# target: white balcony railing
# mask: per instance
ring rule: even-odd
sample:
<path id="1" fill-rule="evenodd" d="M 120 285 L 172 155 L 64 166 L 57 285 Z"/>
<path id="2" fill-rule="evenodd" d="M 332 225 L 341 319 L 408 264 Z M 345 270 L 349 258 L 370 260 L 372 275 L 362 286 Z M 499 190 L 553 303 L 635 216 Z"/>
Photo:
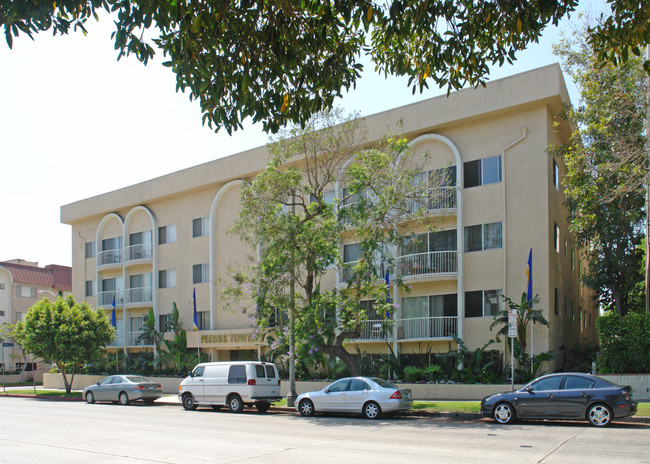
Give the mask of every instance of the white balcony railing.
<path id="1" fill-rule="evenodd" d="M 397 257 L 397 274 L 404 277 L 457 272 L 457 251 L 440 251 L 436 252 L 419 253 Z"/>
<path id="2" fill-rule="evenodd" d="M 411 206 L 411 214 L 423 209 L 430 211 L 453 209 L 457 208 L 457 193 L 458 191 L 456 187 L 438 187 L 436 188 L 431 188 L 427 190 L 427 197 L 420 200 L 413 200 Z"/>
<path id="3" fill-rule="evenodd" d="M 104 266 L 118 264 L 122 264 L 122 249 L 112 249 L 108 250 L 101 251 L 97 253 L 97 266 Z"/>
<path id="4" fill-rule="evenodd" d="M 139 331 L 119 332 L 119 330 L 116 334 L 116 339 L 105 346 L 110 347 L 118 347 L 118 348 L 126 346 L 126 347 L 143 346 L 150 346 L 150 345 L 139 339 L 143 333 L 143 331 Z"/>
<path id="5" fill-rule="evenodd" d="M 152 303 L 152 287 L 139 287 L 137 288 L 130 288 L 126 290 L 126 304 L 137 303 Z"/>
<path id="6" fill-rule="evenodd" d="M 360 261 L 352 261 L 350 262 L 344 263 L 342 267 L 338 269 L 338 278 L 337 284 L 340 286 L 346 284 L 350 280 L 354 278 L 354 268 Z M 386 262 L 382 261 L 380 264 L 375 264 L 372 268 L 373 278 L 379 281 L 384 279 L 388 267 Z"/>
<path id="7" fill-rule="evenodd" d="M 121 295 L 119 292 L 112 290 L 114 291 L 105 291 L 97 293 L 97 306 L 112 306 L 113 302 L 113 299 L 115 299 L 116 306 L 121 306 Z"/>
<path id="8" fill-rule="evenodd" d="M 153 246 L 149 243 L 147 244 L 138 244 L 129 246 L 125 250 L 126 260 L 129 261 L 133 260 L 150 259 L 152 258 Z"/>
<path id="9" fill-rule="evenodd" d="M 368 340 L 389 341 L 393 339 L 393 335 L 394 327 L 397 327 L 397 339 L 401 341 L 420 339 L 428 339 L 451 338 L 453 334 L 457 334 L 457 329 L 458 325 L 456 316 L 440 316 L 438 317 L 406 318 L 394 320 L 369 320 L 361 322 L 361 332 L 358 340 Z"/>

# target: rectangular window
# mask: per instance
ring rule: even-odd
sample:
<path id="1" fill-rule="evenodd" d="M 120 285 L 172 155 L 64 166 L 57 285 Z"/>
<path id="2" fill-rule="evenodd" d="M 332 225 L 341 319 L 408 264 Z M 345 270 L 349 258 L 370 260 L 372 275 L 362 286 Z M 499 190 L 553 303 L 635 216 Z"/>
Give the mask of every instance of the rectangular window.
<path id="1" fill-rule="evenodd" d="M 95 257 L 96 251 L 95 247 L 95 243 L 96 242 L 92 241 L 90 242 L 86 242 L 85 245 L 85 258 L 87 259 Z"/>
<path id="2" fill-rule="evenodd" d="M 471 161 L 464 163 L 464 188 L 468 188 L 500 182 L 502 181 L 501 168 L 501 156 L 496 156 L 494 157 Z"/>
<path id="3" fill-rule="evenodd" d="M 193 284 L 201 283 L 205 283 L 209 282 L 209 264 L 205 263 L 206 264 L 201 264 L 193 265 Z"/>
<path id="4" fill-rule="evenodd" d="M 349 263 L 359 261 L 361 252 L 359 243 L 355 243 L 353 244 L 348 244 L 344 245 L 343 249 L 343 253 L 344 263 Z"/>
<path id="5" fill-rule="evenodd" d="M 561 302 L 560 294 L 560 290 L 556 288 L 555 289 L 554 308 L 554 314 L 558 316 L 559 316 L 560 312 L 560 300 Z"/>
<path id="6" fill-rule="evenodd" d="M 0 310 L 0 317 L 4 317 L 5 316 L 5 312 L 4 310 Z"/>
<path id="7" fill-rule="evenodd" d="M 464 233 L 465 241 L 465 252 L 469 252 L 485 250 L 502 248 L 502 222 L 496 222 L 494 223 L 474 225 L 465 227 Z"/>
<path id="8" fill-rule="evenodd" d="M 94 296 L 94 281 L 92 280 L 90 280 L 85 282 L 85 295 L 86 297 L 90 297 Z"/>
<path id="9" fill-rule="evenodd" d="M 176 272 L 175 268 L 170 270 L 163 270 L 159 271 L 159 288 L 172 288 L 176 287 Z"/>
<path id="10" fill-rule="evenodd" d="M 553 161 L 553 184 L 558 192 L 559 190 L 560 181 L 559 178 L 559 168 L 557 163 L 554 158 Z"/>
<path id="11" fill-rule="evenodd" d="M 210 317 L 209 311 L 197 311 L 197 320 L 198 330 L 209 330 L 210 326 Z"/>
<path id="12" fill-rule="evenodd" d="M 37 296 L 37 289 L 34 287 L 29 287 L 18 285 L 16 287 L 16 297 L 31 298 L 36 298 Z"/>
<path id="13" fill-rule="evenodd" d="M 176 243 L 176 224 L 171 225 L 159 227 L 158 234 L 158 242 L 160 245 L 170 243 Z"/>
<path id="14" fill-rule="evenodd" d="M 438 251 L 457 251 L 457 238 L 456 229 L 443 230 L 445 231 L 431 232 L 429 235 L 429 251 L 433 252 Z"/>
<path id="15" fill-rule="evenodd" d="M 111 250 L 118 250 L 122 248 L 122 236 L 117 236 L 119 237 L 115 237 L 102 240 L 102 251 Z"/>
<path id="16" fill-rule="evenodd" d="M 141 332 L 143 329 L 144 325 L 144 321 L 145 321 L 147 317 L 145 316 L 136 316 L 134 317 L 130 317 L 130 330 L 133 332 Z"/>
<path id="17" fill-rule="evenodd" d="M 571 303 L 571 322 L 574 323 L 575 323 L 575 303 L 573 300 Z"/>
<path id="18" fill-rule="evenodd" d="M 0 290 L 5 290 L 5 285 L 4 283 L 0 283 Z"/>
<path id="19" fill-rule="evenodd" d="M 169 314 L 160 314 L 159 317 L 159 332 L 162 333 L 167 332 L 168 324 Z"/>
<path id="20" fill-rule="evenodd" d="M 554 224 L 554 247 L 556 252 L 559 253 L 560 251 L 560 230 L 559 226 L 555 223 Z"/>
<path id="21" fill-rule="evenodd" d="M 493 290 L 477 291 L 465 292 L 465 317 L 491 317 L 498 313 L 502 308 L 502 290 L 498 289 Z"/>
<path id="22" fill-rule="evenodd" d="M 208 225 L 208 217 L 199 218 L 193 219 L 192 228 L 192 236 L 195 237 L 206 236 L 209 234 Z"/>

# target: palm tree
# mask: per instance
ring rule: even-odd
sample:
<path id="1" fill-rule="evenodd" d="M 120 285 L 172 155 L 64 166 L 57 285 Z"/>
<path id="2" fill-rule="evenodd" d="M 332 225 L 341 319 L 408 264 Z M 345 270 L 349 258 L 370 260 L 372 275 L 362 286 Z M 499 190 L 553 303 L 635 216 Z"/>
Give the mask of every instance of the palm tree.
<path id="1" fill-rule="evenodd" d="M 518 304 L 509 298 L 504 296 L 504 299 L 507 303 L 509 308 L 500 311 L 494 315 L 494 320 L 490 327 L 490 331 L 495 327 L 501 326 L 500 330 L 497 332 L 496 341 L 500 342 L 500 336 L 507 336 L 509 324 L 509 309 L 517 311 L 517 340 L 522 353 L 526 353 L 528 328 L 530 323 L 540 323 L 549 327 L 549 322 L 543 317 L 542 310 L 538 310 L 532 309 L 533 304 L 539 303 L 539 296 L 535 295 L 531 300 L 527 300 L 526 291 L 521 296 L 521 303 Z"/>

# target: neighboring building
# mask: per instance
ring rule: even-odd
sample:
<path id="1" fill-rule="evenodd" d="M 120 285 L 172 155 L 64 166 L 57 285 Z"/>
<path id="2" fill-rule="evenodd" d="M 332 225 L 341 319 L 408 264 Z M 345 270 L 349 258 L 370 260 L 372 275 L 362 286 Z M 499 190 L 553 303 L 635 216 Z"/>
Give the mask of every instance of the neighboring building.
<path id="1" fill-rule="evenodd" d="M 64 296 L 70 293 L 72 289 L 72 267 L 56 265 L 48 265 L 42 268 L 38 266 L 38 262 L 30 262 L 19 259 L 9 261 L 0 262 L 0 324 L 6 323 L 13 324 L 24 319 L 25 315 L 31 306 L 44 297 L 53 300 L 58 296 Z M 23 361 L 21 351 L 15 346 L 13 347 L 2 347 L 6 370 L 20 370 Z M 41 368 L 37 361 L 28 357 L 28 363 L 36 363 L 36 366 L 28 365 L 29 371 L 34 367 Z"/>
<path id="2" fill-rule="evenodd" d="M 535 353 L 571 346 L 582 339 L 594 340 L 597 309 L 591 294 L 579 282 L 581 262 L 568 228 L 568 213 L 563 204 L 561 181 L 564 171 L 562 161 L 547 154 L 547 147 L 568 142 L 571 129 L 558 117 L 568 96 L 559 65 L 552 65 L 489 83 L 483 88 L 464 90 L 366 117 L 369 142 L 378 141 L 398 120 L 414 151 L 432 154 L 427 170 L 448 169 L 452 176 L 448 197 L 442 203 L 430 205 L 431 213 L 441 218 L 440 230 L 430 235 L 425 229 L 413 247 L 402 250 L 396 264 L 412 290 L 405 296 L 393 288 L 391 297 L 400 304 L 391 335 L 384 334 L 378 321 L 367 321 L 357 345 L 369 353 L 385 352 L 387 340 L 400 352 L 446 352 L 453 343 L 452 334 L 457 333 L 471 349 L 481 346 L 496 335 L 489 330 L 493 314 L 503 306 L 502 293 L 517 301 L 526 287 L 526 267 L 529 250 L 533 249 L 534 293 L 540 294 L 540 305 L 551 327 L 535 326 L 532 344 Z M 119 337 L 115 344 L 121 349 L 137 350 L 144 317 L 152 307 L 161 328 L 176 301 L 191 347 L 197 347 L 197 337 L 192 330 L 192 294 L 196 290 L 200 346 L 214 361 L 256 356 L 261 348 L 246 317 L 224 308 L 222 291 L 229 269 L 243 265 L 253 251 L 227 232 L 237 218 L 241 181 L 252 177 L 264 168 L 270 156 L 261 147 L 61 207 L 62 222 L 72 226 L 73 292 L 109 312 L 115 299 Z M 341 243 L 343 255 L 354 261 L 354 243 Z M 336 272 L 332 270 L 327 285 L 338 285 Z"/>

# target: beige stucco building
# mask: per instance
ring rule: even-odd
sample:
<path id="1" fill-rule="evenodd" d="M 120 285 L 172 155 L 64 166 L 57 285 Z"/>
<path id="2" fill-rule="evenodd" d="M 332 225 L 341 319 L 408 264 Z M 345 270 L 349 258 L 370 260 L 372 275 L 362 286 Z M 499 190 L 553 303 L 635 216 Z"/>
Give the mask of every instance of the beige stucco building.
<path id="1" fill-rule="evenodd" d="M 17 259 L 0 262 L 0 324 L 13 324 L 24 319 L 25 315 L 31 306 L 44 297 L 53 300 L 58 296 L 64 296 L 70 293 L 72 286 L 71 278 L 72 272 L 71 267 L 58 265 L 48 265 L 40 268 L 38 263 Z M 19 348 L 8 337 L 2 344 L 10 344 L 14 346 L 2 346 L 0 355 L 4 362 L 6 371 L 20 370 L 25 361 Z M 39 359 L 34 359 L 27 355 L 27 370 L 37 369 L 37 380 L 49 367 L 42 364 Z"/>
<path id="2" fill-rule="evenodd" d="M 452 333 L 457 333 L 471 349 L 481 346 L 496 335 L 489 330 L 493 314 L 503 306 L 500 293 L 518 301 L 526 287 L 526 269 L 529 250 L 533 250 L 533 287 L 550 327 L 535 326 L 532 347 L 535 353 L 574 345 L 579 339 L 594 339 L 597 309 L 590 293 L 579 283 L 580 259 L 569 232 L 561 184 L 564 166 L 546 152 L 549 145 L 567 143 L 570 129 L 558 116 L 568 96 L 559 66 L 552 65 L 489 83 L 485 88 L 468 89 L 366 117 L 369 142 L 378 141 L 398 120 L 414 151 L 431 154 L 429 170 L 448 168 L 453 177 L 443 202 L 430 205 L 430 213 L 441 219 L 436 234 L 422 233 L 415 249 L 402 250 L 396 266 L 412 289 L 406 296 L 393 287 L 391 296 L 401 307 L 393 316 L 395 329 L 388 335 L 376 321 L 367 321 L 356 344 L 368 352 L 384 352 L 388 341 L 399 352 L 446 351 L 453 345 Z M 138 350 L 137 341 L 145 315 L 152 307 L 161 327 L 176 301 L 186 330 L 192 327 L 192 294 L 196 291 L 201 349 L 217 361 L 254 356 L 262 348 L 254 338 L 250 322 L 240 314 L 224 309 L 222 287 L 229 268 L 241 266 L 253 252 L 227 231 L 237 218 L 241 180 L 250 179 L 263 169 L 269 158 L 264 146 L 61 207 L 61 221 L 72 226 L 73 294 L 110 312 L 115 298 L 119 349 Z M 197 347 L 196 332 L 188 331 L 188 345 Z M 332 269 L 329 284 L 336 285 L 339 278 Z M 342 251 L 353 244 L 341 242 Z"/>

